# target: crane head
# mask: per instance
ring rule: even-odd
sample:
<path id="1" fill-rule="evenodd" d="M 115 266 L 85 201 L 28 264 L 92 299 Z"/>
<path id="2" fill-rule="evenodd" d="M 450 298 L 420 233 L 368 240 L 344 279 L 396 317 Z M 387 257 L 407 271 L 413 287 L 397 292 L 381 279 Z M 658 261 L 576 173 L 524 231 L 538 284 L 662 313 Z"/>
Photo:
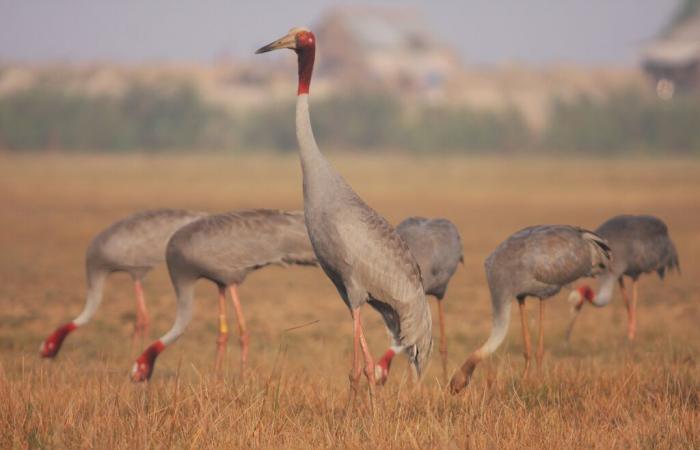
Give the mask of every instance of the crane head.
<path id="1" fill-rule="evenodd" d="M 131 375 L 132 382 L 143 382 L 148 380 L 152 375 L 156 359 L 159 354 L 166 346 L 159 340 L 158 340 L 146 349 L 135 362 L 132 368 Z"/>
<path id="2" fill-rule="evenodd" d="M 572 291 L 569 296 L 568 301 L 576 311 L 581 309 L 585 301 L 591 302 L 592 303 L 595 296 L 595 293 L 591 287 L 587 285 L 583 285 L 578 288 Z"/>
<path id="3" fill-rule="evenodd" d="M 306 49 L 315 49 L 315 43 L 316 39 L 314 34 L 309 29 L 301 27 L 294 27 L 285 36 L 273 42 L 258 49 L 255 53 L 258 54 L 280 49 L 290 49 L 299 52 Z"/>
<path id="4" fill-rule="evenodd" d="M 68 334 L 78 327 L 72 322 L 70 322 L 56 329 L 40 346 L 40 355 L 45 358 L 52 358 L 56 356 L 60 349 L 64 340 Z"/>

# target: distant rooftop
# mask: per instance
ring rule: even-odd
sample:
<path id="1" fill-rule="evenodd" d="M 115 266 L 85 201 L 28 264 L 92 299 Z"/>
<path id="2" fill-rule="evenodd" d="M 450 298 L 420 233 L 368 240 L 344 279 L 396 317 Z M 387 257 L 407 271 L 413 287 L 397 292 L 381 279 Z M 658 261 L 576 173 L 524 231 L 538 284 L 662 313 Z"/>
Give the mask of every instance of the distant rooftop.
<path id="1" fill-rule="evenodd" d="M 676 26 L 646 47 L 643 51 L 643 57 L 646 64 L 650 64 L 666 66 L 683 66 L 691 64 L 700 59 L 700 15 L 695 15 L 685 20 Z"/>

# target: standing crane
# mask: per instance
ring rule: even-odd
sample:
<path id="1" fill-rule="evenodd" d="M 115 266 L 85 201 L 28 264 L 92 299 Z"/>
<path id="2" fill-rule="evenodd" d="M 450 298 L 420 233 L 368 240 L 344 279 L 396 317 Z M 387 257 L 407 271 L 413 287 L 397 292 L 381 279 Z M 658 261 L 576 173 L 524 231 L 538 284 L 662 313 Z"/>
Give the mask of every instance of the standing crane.
<path id="1" fill-rule="evenodd" d="M 496 350 L 505 338 L 509 324 L 512 298 L 516 298 L 519 306 L 524 345 L 525 368 L 522 377 L 527 377 L 531 356 L 531 344 L 525 308 L 525 300 L 527 296 L 539 298 L 539 330 L 536 356 L 538 369 L 540 369 L 544 352 L 543 329 L 544 300 L 557 294 L 562 287 L 582 277 L 595 275 L 610 267 L 612 260 L 611 249 L 604 239 L 592 232 L 576 227 L 564 225 L 542 225 L 526 228 L 513 234 L 497 247 L 485 262 L 485 269 L 492 302 L 493 317 L 491 334 L 485 344 L 472 353 L 452 378 L 450 386 L 451 393 L 457 393 L 467 386 L 477 364 Z"/>
<path id="2" fill-rule="evenodd" d="M 334 284 L 349 310 L 353 320 L 353 366 L 350 374 L 351 400 L 357 391 L 362 371 L 360 360 L 360 348 L 364 357 L 364 372 L 368 382 L 372 401 L 375 382 L 374 362 L 365 339 L 361 323 L 360 308 L 366 302 L 380 313 L 392 337 L 394 347 L 400 352 L 404 352 L 418 376 L 424 371 L 432 349 L 432 325 L 429 307 L 425 299 L 418 266 L 407 245 L 388 222 L 365 203 L 323 156 L 317 146 L 310 122 L 308 97 L 315 56 L 316 37 L 306 28 L 293 28 L 287 35 L 257 50 L 259 54 L 279 49 L 291 49 L 297 54 L 299 75 L 296 110 L 296 133 L 299 146 L 303 180 L 304 209 L 308 233 L 315 253 L 322 268 Z"/>
<path id="3" fill-rule="evenodd" d="M 572 317 L 566 336 L 568 341 L 576 319 L 585 301 L 597 307 L 603 307 L 609 304 L 612 299 L 615 284 L 617 280 L 628 314 L 628 325 L 627 336 L 629 340 L 635 340 L 636 330 L 637 280 L 644 273 L 656 272 L 663 281 L 666 271 L 676 270 L 680 271 L 678 255 L 675 247 L 669 235 L 667 226 L 661 219 L 647 215 L 618 215 L 608 220 L 599 226 L 596 232 L 610 243 L 615 258 L 609 270 L 599 277 L 597 293 L 590 286 L 584 285 L 571 292 L 569 299 L 573 306 Z M 632 279 L 632 297 L 628 298 L 624 280 L 625 275 Z"/>
<path id="4" fill-rule="evenodd" d="M 133 365 L 132 376 L 133 381 L 146 381 L 152 374 L 156 357 L 182 334 L 191 319 L 195 284 L 201 277 L 217 284 L 219 291 L 219 335 L 217 341 L 216 371 L 220 370 L 228 336 L 225 297 L 228 288 L 236 314 L 241 348 L 241 366 L 244 371 L 247 362 L 249 338 L 237 289 L 250 272 L 272 264 L 317 265 L 316 259 L 309 241 L 302 211 L 289 212 L 267 209 L 249 209 L 208 216 L 184 226 L 174 234 L 168 243 L 166 253 L 167 266 L 177 297 L 177 310 L 175 323 L 169 331 L 146 349 Z"/>
<path id="5" fill-rule="evenodd" d="M 59 327 L 41 344 L 40 353 L 42 357 L 52 358 L 57 355 L 65 338 L 75 329 L 88 323 L 101 304 L 104 283 L 109 274 L 116 272 L 125 272 L 131 275 L 134 283 L 137 307 L 137 315 L 133 339 L 145 336 L 149 323 L 149 319 L 143 294 L 142 282 L 147 273 L 155 266 L 165 260 L 165 250 L 168 240 L 176 230 L 186 224 L 206 215 L 205 213 L 175 209 L 158 209 L 139 212 L 114 223 L 94 237 L 87 249 L 85 262 L 87 282 L 87 295 L 84 309 L 74 320 Z"/>
<path id="6" fill-rule="evenodd" d="M 420 217 L 409 217 L 399 224 L 396 230 L 406 243 L 417 262 L 421 272 L 422 282 L 425 294 L 434 296 L 437 300 L 440 335 L 439 348 L 442 360 L 443 380 L 447 380 L 447 346 L 445 336 L 444 322 L 443 299 L 449 282 L 456 270 L 459 263 L 463 263 L 463 252 L 461 239 L 457 227 L 447 219 L 431 219 Z M 396 349 L 390 348 L 385 353 L 375 367 L 375 375 L 378 382 L 383 383 L 388 376 L 389 369 Z"/>

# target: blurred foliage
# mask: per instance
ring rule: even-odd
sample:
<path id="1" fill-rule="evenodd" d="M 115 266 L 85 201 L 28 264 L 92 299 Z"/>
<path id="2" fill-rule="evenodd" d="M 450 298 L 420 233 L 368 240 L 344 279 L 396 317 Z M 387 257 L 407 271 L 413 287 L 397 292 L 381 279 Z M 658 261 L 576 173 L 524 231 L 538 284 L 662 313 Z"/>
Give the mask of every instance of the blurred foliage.
<path id="1" fill-rule="evenodd" d="M 379 93 L 355 93 L 357 94 L 323 98 L 314 101 L 310 111 L 316 138 L 322 148 L 385 149 L 407 148 L 412 151 L 464 151 L 523 148 L 531 141 L 530 132 L 523 117 L 515 110 L 500 112 L 487 112 L 464 107 L 457 109 L 442 107 L 422 107 L 408 113 L 404 111 L 398 99 Z M 294 125 L 294 105 L 290 103 L 282 106 L 269 106 L 247 115 L 247 119 L 242 118 L 241 134 L 244 145 L 248 148 L 260 147 L 284 150 L 296 150 L 297 146 Z"/>
<path id="2" fill-rule="evenodd" d="M 323 149 L 404 149 L 416 152 L 535 151 L 577 152 L 672 151 L 680 153 L 700 152 L 700 99 L 694 96 L 678 96 L 670 101 L 663 101 L 648 93 L 635 90 L 622 90 L 601 98 L 582 96 L 567 100 L 556 100 L 552 103 L 550 118 L 543 131 L 534 132 L 518 110 L 487 111 L 468 107 L 422 106 L 404 107 L 398 98 L 381 93 L 370 92 L 316 99 L 310 109 L 317 138 Z M 148 151 L 198 149 L 275 149 L 281 151 L 296 151 L 294 102 L 268 105 L 245 113 L 231 113 L 204 101 L 193 87 L 185 84 L 156 87 L 134 84 L 121 96 L 91 96 L 70 91 L 47 83 L 0 98 L 0 148 L 19 151 L 50 149 L 110 151 L 141 150 Z"/>
<path id="3" fill-rule="evenodd" d="M 84 94 L 68 92 L 47 84 L 38 86 L 0 98 L 0 144 L 8 149 L 122 150 L 135 149 L 152 150 L 205 147 L 217 147 L 227 143 L 226 133 L 221 133 L 222 124 L 230 121 L 229 117 L 219 110 L 202 102 L 195 89 L 187 85 L 180 85 L 165 89 L 158 89 L 137 84 L 130 87 L 124 95 L 119 97 L 103 96 L 88 96 Z"/>
<path id="4" fill-rule="evenodd" d="M 635 90 L 622 90 L 611 94 L 603 100 L 595 100 L 584 95 L 570 101 L 557 100 L 553 103 L 548 128 L 543 136 L 541 145 L 545 148 L 569 151 L 606 152 L 635 151 L 660 152 L 672 151 L 677 153 L 700 152 L 700 100 L 695 96 L 677 96 L 670 101 L 662 100 Z"/>

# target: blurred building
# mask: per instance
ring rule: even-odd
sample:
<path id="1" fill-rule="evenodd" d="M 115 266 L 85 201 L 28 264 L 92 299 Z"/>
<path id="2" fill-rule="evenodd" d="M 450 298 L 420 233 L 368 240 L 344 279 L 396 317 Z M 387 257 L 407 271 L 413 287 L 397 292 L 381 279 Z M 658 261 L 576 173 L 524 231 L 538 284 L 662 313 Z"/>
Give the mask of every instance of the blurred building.
<path id="1" fill-rule="evenodd" d="M 320 76 L 328 76 L 347 84 L 376 85 L 381 88 L 399 91 L 405 94 L 439 95 L 448 81 L 454 78 L 463 70 L 455 51 L 438 40 L 417 11 L 403 8 L 351 7 L 343 7 L 329 10 L 316 25 L 315 29 L 320 42 L 318 67 Z"/>
<path id="2" fill-rule="evenodd" d="M 670 98 L 676 92 L 692 91 L 700 89 L 700 15 L 693 15 L 677 24 L 643 49 L 642 64 L 644 69 L 653 79 L 656 84 L 658 93 L 661 97 Z"/>

